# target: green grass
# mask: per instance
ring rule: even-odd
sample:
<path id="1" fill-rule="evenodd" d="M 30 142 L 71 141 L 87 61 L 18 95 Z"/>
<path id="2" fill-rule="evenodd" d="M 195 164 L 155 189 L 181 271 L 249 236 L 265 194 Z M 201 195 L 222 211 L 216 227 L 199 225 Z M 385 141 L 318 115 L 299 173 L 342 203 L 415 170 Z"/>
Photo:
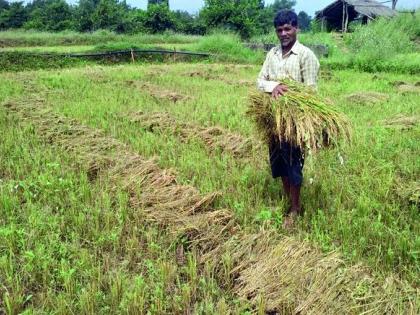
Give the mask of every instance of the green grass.
<path id="1" fill-rule="evenodd" d="M 3 139 L 0 144 L 0 226 L 0 312 L 7 314 L 43 314 L 76 312 L 84 314 L 147 314 L 180 313 L 187 310 L 199 314 L 224 314 L 227 308 L 235 313 L 245 313 L 246 305 L 241 305 L 227 292 L 218 287 L 211 274 L 199 271 L 195 252 L 186 253 L 186 265 L 178 265 L 174 256 L 174 250 L 180 241 L 174 240 L 163 228 L 145 223 L 139 210 L 129 207 L 127 194 L 121 191 L 110 193 L 107 180 L 93 182 L 88 180 L 86 167 L 78 162 L 77 157 L 42 141 L 38 138 L 31 123 L 24 124 L 5 113 L 4 107 L 0 107 L 0 130 Z M 6 83 L 1 89 L 0 100 L 22 94 L 22 85 L 12 77 L 3 78 Z"/>
<path id="2" fill-rule="evenodd" d="M 23 123 L 7 116 L 4 108 L 0 106 L 0 266 L 0 305 L 9 313 L 64 313 L 69 310 L 84 313 L 125 313 L 129 310 L 142 310 L 153 314 L 181 312 L 187 308 L 198 314 L 225 313 L 226 308 L 235 313 L 245 313 L 246 305 L 239 304 L 228 289 L 219 287 L 212 276 L 196 265 L 194 253 L 189 253 L 189 263 L 185 266 L 176 265 L 174 250 L 180 240 L 173 240 L 165 230 L 145 222 L 128 205 L 126 192 L 110 193 L 107 182 L 89 182 L 87 178 L 85 166 L 74 156 L 39 139 L 30 123 Z M 245 231 L 256 231 L 268 225 L 281 234 L 282 213 L 288 205 L 281 195 L 281 184 L 270 177 L 266 150 L 255 149 L 244 159 L 219 151 L 211 152 L 198 138 L 185 142 L 169 131 L 152 132 L 121 117 L 136 111 L 169 113 L 181 121 L 207 126 L 217 125 L 247 137 L 256 137 L 255 126 L 245 117 L 249 87 L 241 81 L 255 81 L 263 56 L 244 49 L 236 36 L 215 34 L 195 43 L 181 44 L 186 50 L 209 51 L 220 54 L 223 62 L 231 60 L 248 65 L 183 63 L 99 66 L 92 62 L 67 63 L 60 60 L 23 60 L 24 56 L 11 54 L 3 70 L 19 70 L 31 68 L 45 68 L 49 70 L 0 73 L 0 100 L 42 98 L 54 111 L 94 128 L 98 128 L 125 143 L 134 151 L 147 158 L 156 157 L 160 167 L 175 169 L 180 183 L 194 185 L 203 193 L 219 191 L 222 195 L 215 206 L 230 209 Z M 302 197 L 306 212 L 295 234 L 325 251 L 338 250 L 348 263 L 363 263 L 382 281 L 392 273 L 416 288 L 419 284 L 420 221 L 418 207 L 400 196 L 400 186 L 418 181 L 420 167 L 418 141 L 419 126 L 410 130 L 386 129 L 383 121 L 396 115 L 419 116 L 418 94 L 398 94 L 393 81 L 418 82 L 417 76 L 397 72 L 418 74 L 418 53 L 400 53 L 389 59 L 366 64 L 340 54 L 340 42 L 331 57 L 320 62 L 334 70 L 330 79 L 321 79 L 319 90 L 321 94 L 334 100 L 338 107 L 349 116 L 354 126 L 354 144 L 308 157 L 305 163 L 305 182 Z M 375 91 L 387 94 L 390 100 L 370 105 L 357 105 L 344 96 L 357 91 Z M 156 95 L 161 91 L 172 91 L 188 97 L 176 103 L 152 96 L 142 83 L 148 83 Z M 348 67 L 377 73 L 358 72 Z M 52 66 L 65 69 L 51 70 Z"/>
<path id="3" fill-rule="evenodd" d="M 121 66 L 109 68 L 98 67 L 69 70 L 60 73 L 50 72 L 37 72 L 35 77 L 39 90 L 49 89 L 48 102 L 57 111 L 93 127 L 103 129 L 111 135 L 127 143 L 135 150 L 146 157 L 159 156 L 159 165 L 164 168 L 176 168 L 182 183 L 193 184 L 203 192 L 222 191 L 224 197 L 219 203 L 219 207 L 227 207 L 235 211 L 237 218 L 245 227 L 258 228 L 261 218 L 260 214 L 272 208 L 277 216 L 285 205 L 280 196 L 280 184 L 270 178 L 265 159 L 265 152 L 253 151 L 249 160 L 242 161 L 225 154 L 208 154 L 203 144 L 198 141 L 183 143 L 175 135 L 168 133 L 151 133 L 118 118 L 120 114 L 125 114 L 134 111 L 167 111 L 182 120 L 193 121 L 205 126 L 219 125 L 247 136 L 255 135 L 254 126 L 245 118 L 247 87 L 227 84 L 218 78 L 228 77 L 238 81 L 242 78 L 255 78 L 259 67 L 248 68 L 223 65 L 197 65 L 179 64 L 170 66 Z M 372 79 L 372 75 L 349 71 L 335 72 L 331 81 L 321 83 L 320 89 L 323 94 L 336 100 L 340 107 L 349 115 L 355 126 L 354 142 L 352 147 L 324 152 L 307 160 L 306 173 L 307 180 L 303 194 L 307 214 L 300 224 L 302 237 L 313 240 L 326 250 L 339 249 L 352 261 L 364 261 L 379 273 L 396 272 L 405 279 L 415 283 L 418 276 L 419 221 L 417 207 L 399 198 L 395 188 L 395 181 L 400 178 L 407 182 L 414 181 L 418 176 L 418 165 L 415 135 L 419 128 L 403 132 L 385 128 L 380 121 L 398 114 L 418 115 L 417 95 L 399 95 L 392 91 L 390 81 L 407 79 L 406 76 L 385 74 L 378 79 Z M 169 101 L 158 101 L 145 91 L 127 83 L 134 80 L 152 82 L 156 86 L 192 97 L 175 105 Z M 391 99 L 385 103 L 362 107 L 348 102 L 343 96 L 359 90 L 368 90 L 389 93 Z M 216 79 L 208 80 L 198 77 L 191 78 L 188 73 L 196 70 L 211 73 Z M 340 152 L 346 164 L 341 165 L 337 156 Z"/>

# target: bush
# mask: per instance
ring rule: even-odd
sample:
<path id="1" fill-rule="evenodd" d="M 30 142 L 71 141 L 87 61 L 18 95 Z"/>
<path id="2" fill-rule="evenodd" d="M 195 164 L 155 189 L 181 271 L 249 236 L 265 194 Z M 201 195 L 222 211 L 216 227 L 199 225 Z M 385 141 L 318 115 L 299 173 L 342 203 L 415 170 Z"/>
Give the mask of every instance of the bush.
<path id="1" fill-rule="evenodd" d="M 409 53 L 414 51 L 414 45 L 411 41 L 411 36 L 415 36 L 419 27 L 415 25 L 416 17 L 409 16 L 402 14 L 392 19 L 386 18 L 380 18 L 373 22 L 367 25 L 356 26 L 354 32 L 345 36 L 345 41 L 347 45 L 354 53 L 356 62 L 368 63 L 375 62 L 382 60 L 387 60 L 398 54 L 405 53 Z"/>

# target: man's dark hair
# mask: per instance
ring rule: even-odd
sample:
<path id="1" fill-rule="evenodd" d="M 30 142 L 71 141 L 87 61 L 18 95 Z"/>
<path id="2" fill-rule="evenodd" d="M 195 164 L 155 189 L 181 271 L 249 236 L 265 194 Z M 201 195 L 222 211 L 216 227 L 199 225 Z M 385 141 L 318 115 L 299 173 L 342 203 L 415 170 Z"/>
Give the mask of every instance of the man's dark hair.
<path id="1" fill-rule="evenodd" d="M 282 10 L 279 10 L 274 19 L 274 27 L 277 28 L 277 27 L 285 24 L 289 24 L 295 27 L 299 26 L 298 25 L 298 18 L 297 14 L 293 11 L 291 10 L 286 9 Z"/>

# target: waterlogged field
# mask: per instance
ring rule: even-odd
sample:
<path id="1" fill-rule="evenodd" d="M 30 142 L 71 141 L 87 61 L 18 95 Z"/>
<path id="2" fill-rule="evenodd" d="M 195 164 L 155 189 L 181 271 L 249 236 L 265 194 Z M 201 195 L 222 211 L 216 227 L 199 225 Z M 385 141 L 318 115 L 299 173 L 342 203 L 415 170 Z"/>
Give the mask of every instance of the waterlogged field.
<path id="1" fill-rule="evenodd" d="M 130 65 L 12 73 L 2 72 L 0 90 L 0 206 L 0 309 L 11 314 L 22 312 L 37 313 L 148 313 L 241 314 L 270 311 L 285 313 L 330 313 L 415 314 L 419 312 L 418 294 L 420 235 L 419 210 L 419 83 L 416 76 L 387 73 L 370 74 L 350 70 L 322 72 L 319 91 L 350 117 L 354 128 L 353 143 L 306 157 L 303 196 L 305 214 L 292 232 L 281 229 L 282 213 L 288 208 L 279 183 L 270 177 L 267 152 L 246 115 L 248 93 L 253 88 L 259 65 L 179 64 Z"/>

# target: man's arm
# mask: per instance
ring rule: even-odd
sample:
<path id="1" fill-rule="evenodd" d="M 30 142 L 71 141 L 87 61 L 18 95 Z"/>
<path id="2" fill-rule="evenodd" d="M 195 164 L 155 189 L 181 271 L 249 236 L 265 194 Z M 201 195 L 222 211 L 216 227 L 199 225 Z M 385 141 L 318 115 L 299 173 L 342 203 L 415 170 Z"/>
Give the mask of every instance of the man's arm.
<path id="1" fill-rule="evenodd" d="M 318 60 L 314 53 L 310 50 L 308 50 L 305 54 L 302 61 L 302 79 L 304 84 L 313 87 L 315 90 L 317 87 L 317 82 L 320 65 Z"/>

